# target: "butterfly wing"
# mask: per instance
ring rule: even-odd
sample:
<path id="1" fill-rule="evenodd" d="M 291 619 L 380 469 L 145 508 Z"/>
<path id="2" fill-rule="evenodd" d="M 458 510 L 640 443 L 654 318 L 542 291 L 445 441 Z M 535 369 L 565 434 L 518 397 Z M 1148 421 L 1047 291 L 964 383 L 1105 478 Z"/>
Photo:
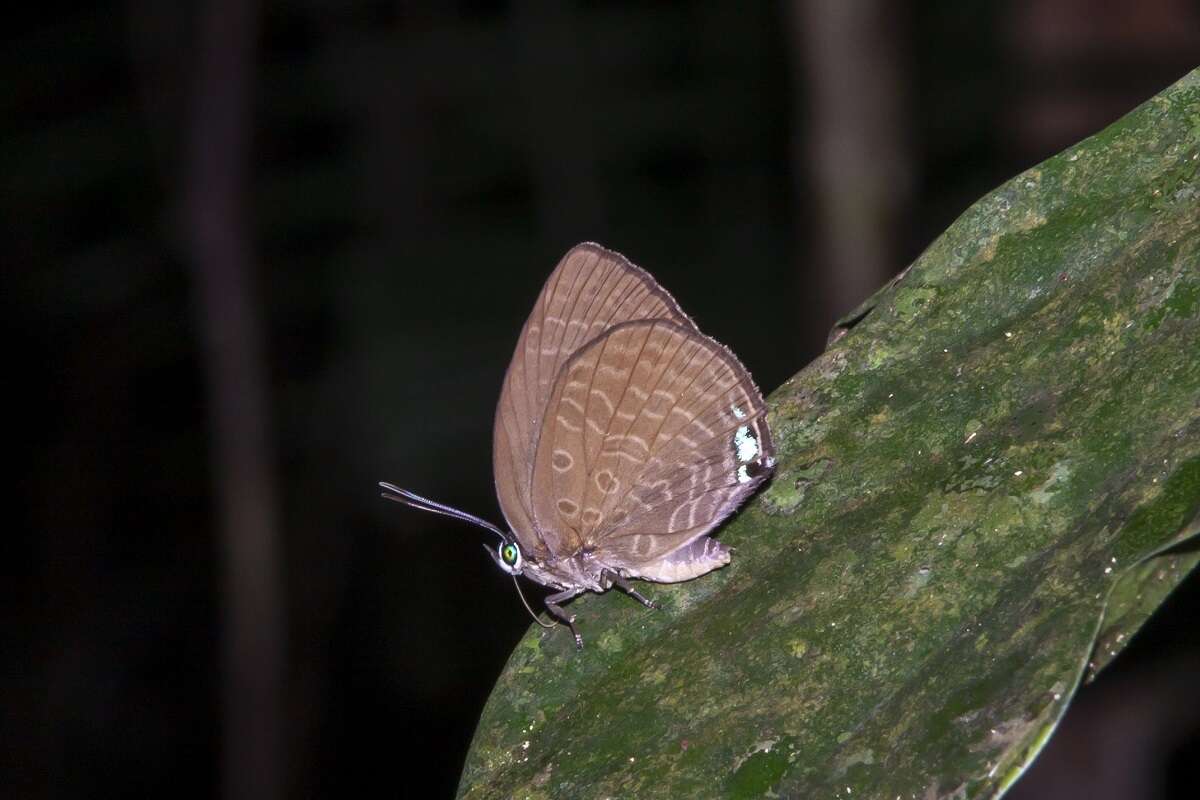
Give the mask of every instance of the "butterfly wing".
<path id="1" fill-rule="evenodd" d="M 614 326 L 636 319 L 664 319 L 694 330 L 693 323 L 654 278 L 618 254 L 589 242 L 575 247 L 564 256 L 546 282 L 522 330 L 502 387 L 494 424 L 493 459 L 497 493 L 506 520 L 524 548 L 540 556 L 561 552 L 568 543 L 561 541 L 557 530 L 536 527 L 531 504 L 534 454 L 547 403 L 562 367 L 580 348 Z"/>
<path id="2" fill-rule="evenodd" d="M 666 581 L 688 579 L 728 561 L 727 552 L 714 542 L 697 542 L 739 506 L 767 476 L 774 464 L 774 449 L 766 423 L 766 406 L 758 389 L 732 352 L 693 328 L 661 319 L 632 321 L 614 327 L 579 350 L 563 367 L 549 398 L 535 456 L 532 491 L 532 514 L 538 530 L 555 530 L 571 545 L 590 548 L 601 563 L 635 577 Z"/>

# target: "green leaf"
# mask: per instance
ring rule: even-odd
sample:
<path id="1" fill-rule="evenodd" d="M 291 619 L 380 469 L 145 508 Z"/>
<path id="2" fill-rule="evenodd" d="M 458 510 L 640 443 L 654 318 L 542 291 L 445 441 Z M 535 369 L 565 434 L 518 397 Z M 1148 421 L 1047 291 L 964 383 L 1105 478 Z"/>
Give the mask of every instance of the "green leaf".
<path id="1" fill-rule="evenodd" d="M 616 591 L 572 603 L 588 645 L 578 653 L 565 631 L 532 629 L 517 647 L 485 708 L 459 787 L 462 797 L 995 797 L 1012 784 L 1046 742 L 1089 666 L 1102 667 L 1200 558 L 1194 542 L 1200 502 L 1200 76 L 1198 70 L 1099 134 L 1015 178 L 976 203 L 904 273 L 850 316 L 827 351 L 773 394 L 769 403 L 781 462 L 773 481 L 720 536 L 737 550 L 731 566 L 685 585 L 646 587 L 665 609 L 649 612 Z"/>

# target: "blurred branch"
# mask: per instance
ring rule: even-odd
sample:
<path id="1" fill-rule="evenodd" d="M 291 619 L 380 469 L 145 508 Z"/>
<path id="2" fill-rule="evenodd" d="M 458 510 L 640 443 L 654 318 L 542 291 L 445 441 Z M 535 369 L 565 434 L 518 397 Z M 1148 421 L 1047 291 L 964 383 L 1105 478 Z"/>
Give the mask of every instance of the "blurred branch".
<path id="1" fill-rule="evenodd" d="M 211 0 L 202 11 L 198 68 L 188 147 L 183 202 L 184 223 L 197 294 L 196 309 L 203 338 L 211 427 L 214 438 L 213 471 L 219 501 L 223 564 L 223 725 L 221 741 L 224 797 L 272 800 L 282 796 L 282 682 L 284 639 L 284 613 L 281 594 L 272 449 L 269 442 L 262 337 L 251 292 L 252 252 L 247 220 L 246 193 L 255 44 L 258 28 L 258 4 L 244 0 Z"/>
<path id="2" fill-rule="evenodd" d="M 855 307 L 899 270 L 896 244 L 911 191 L 912 163 L 902 107 L 907 80 L 900 55 L 896 8 L 882 0 L 794 0 L 790 11 L 796 88 L 807 87 L 808 109 L 796 103 L 797 131 L 807 129 L 811 136 L 805 144 L 798 138 L 793 157 L 800 196 L 813 192 L 819 212 L 818 238 L 823 264 L 821 275 L 824 304 L 831 318 L 821 321 L 826 330 L 833 318 Z"/>

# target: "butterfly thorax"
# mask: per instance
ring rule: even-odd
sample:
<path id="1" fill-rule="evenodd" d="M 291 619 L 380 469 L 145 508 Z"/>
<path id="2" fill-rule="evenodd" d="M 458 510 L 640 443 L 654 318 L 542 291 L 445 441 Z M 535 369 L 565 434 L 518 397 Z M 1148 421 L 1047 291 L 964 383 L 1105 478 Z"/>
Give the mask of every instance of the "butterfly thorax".
<path id="1" fill-rule="evenodd" d="M 602 575 L 607 567 L 596 558 L 593 548 L 585 547 L 568 556 L 547 558 L 541 561 L 534 556 L 527 556 L 524 567 L 524 575 L 544 585 L 562 589 L 577 589 L 598 592 L 608 591 L 612 583 Z"/>

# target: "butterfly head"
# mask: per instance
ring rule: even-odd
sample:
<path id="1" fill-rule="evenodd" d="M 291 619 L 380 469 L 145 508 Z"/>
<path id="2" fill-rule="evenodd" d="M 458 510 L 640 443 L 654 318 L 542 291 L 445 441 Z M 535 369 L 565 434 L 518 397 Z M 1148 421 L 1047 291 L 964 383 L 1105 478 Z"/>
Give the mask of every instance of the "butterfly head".
<path id="1" fill-rule="evenodd" d="M 505 537 L 501 544 L 495 549 L 486 544 L 483 545 L 485 549 L 501 569 L 509 575 L 521 575 L 524 568 L 524 558 L 519 544 L 513 539 Z"/>

